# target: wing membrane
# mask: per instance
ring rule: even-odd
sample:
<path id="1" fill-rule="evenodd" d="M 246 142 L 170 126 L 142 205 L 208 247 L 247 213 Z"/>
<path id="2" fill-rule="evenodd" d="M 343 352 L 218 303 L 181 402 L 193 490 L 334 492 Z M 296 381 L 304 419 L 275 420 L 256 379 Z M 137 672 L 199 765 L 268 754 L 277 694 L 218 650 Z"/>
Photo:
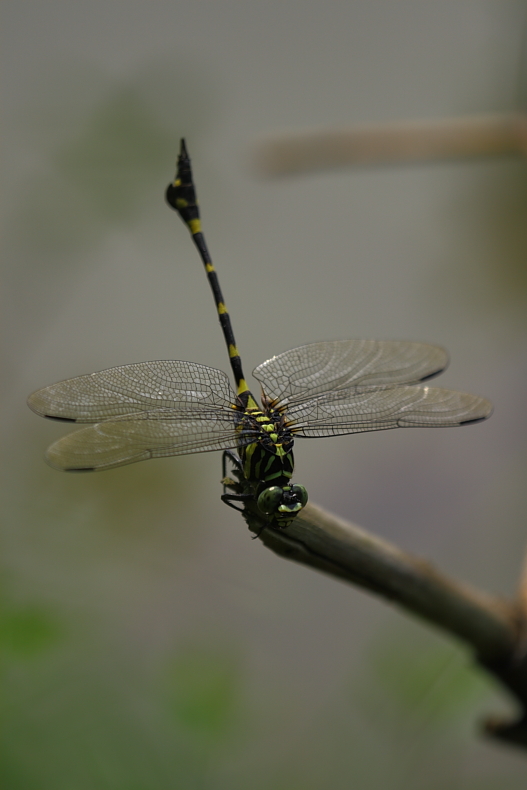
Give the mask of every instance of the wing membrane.
<path id="1" fill-rule="evenodd" d="M 188 415 L 215 406 L 228 409 L 235 399 L 227 375 L 222 371 L 194 363 L 179 361 L 153 361 L 116 367 L 66 380 L 37 391 L 29 397 L 28 404 L 33 411 L 42 416 L 83 423 L 94 423 L 116 417 L 157 408 L 164 409 L 169 408 L 182 415 Z"/>
<path id="2" fill-rule="evenodd" d="M 447 427 L 482 420 L 490 416 L 492 409 L 490 402 L 483 398 L 465 393 L 440 388 L 411 386 L 376 387 L 338 392 L 333 395 L 324 395 L 302 404 L 293 405 L 287 413 L 287 420 L 291 422 L 295 435 L 307 437 L 321 437 L 404 427 Z"/>
<path id="3" fill-rule="evenodd" d="M 348 389 L 352 385 L 380 386 L 417 383 L 440 373 L 448 363 L 448 353 L 441 347 L 427 344 L 401 341 L 381 341 L 357 339 L 314 343 L 296 348 L 276 356 L 258 366 L 252 374 L 260 381 L 267 395 L 274 399 L 291 403 L 302 401 L 324 393 Z"/>
<path id="4" fill-rule="evenodd" d="M 52 467 L 66 471 L 101 470 L 149 459 L 232 448 L 237 446 L 239 438 L 231 409 L 229 413 L 211 411 L 193 419 L 180 418 L 170 410 L 159 410 L 107 420 L 66 435 L 49 447 L 45 457 Z M 245 430 L 242 443 L 249 443 L 258 434 Z"/>

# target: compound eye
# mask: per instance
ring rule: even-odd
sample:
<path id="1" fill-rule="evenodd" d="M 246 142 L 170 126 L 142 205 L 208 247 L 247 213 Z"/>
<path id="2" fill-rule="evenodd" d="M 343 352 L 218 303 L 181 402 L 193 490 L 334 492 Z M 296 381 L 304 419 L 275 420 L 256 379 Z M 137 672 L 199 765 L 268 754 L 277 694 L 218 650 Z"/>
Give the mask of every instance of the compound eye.
<path id="1" fill-rule="evenodd" d="M 272 486 L 262 491 L 258 498 L 257 503 L 259 509 L 267 515 L 271 514 L 276 512 L 283 498 L 283 489 L 278 486 Z"/>
<path id="2" fill-rule="evenodd" d="M 291 488 L 291 493 L 296 496 L 303 507 L 307 504 L 308 500 L 308 495 L 307 491 L 305 487 L 301 485 L 292 485 Z"/>

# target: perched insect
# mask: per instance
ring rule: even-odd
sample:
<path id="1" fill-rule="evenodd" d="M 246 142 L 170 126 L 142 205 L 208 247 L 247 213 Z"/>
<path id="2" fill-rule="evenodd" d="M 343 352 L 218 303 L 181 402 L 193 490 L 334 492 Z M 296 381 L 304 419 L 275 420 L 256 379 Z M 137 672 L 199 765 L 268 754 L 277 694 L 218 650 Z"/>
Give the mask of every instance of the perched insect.
<path id="1" fill-rule="evenodd" d="M 195 363 L 182 361 L 154 361 L 117 367 L 63 381 L 33 393 L 27 403 L 40 416 L 93 425 L 60 438 L 47 450 L 46 459 L 55 468 L 70 471 L 104 470 L 147 459 L 223 449 L 224 487 L 223 501 L 240 510 L 250 501 L 270 526 L 286 528 L 307 503 L 307 489 L 291 482 L 294 467 L 293 444 L 296 437 L 323 437 L 402 427 L 447 427 L 477 422 L 491 415 L 492 405 L 482 397 L 419 384 L 443 371 L 449 361 L 445 349 L 427 344 L 397 341 L 347 340 L 312 343 L 280 354 L 259 365 L 252 373 L 262 386 L 260 405 L 246 384 L 229 316 L 201 228 L 189 156 L 182 139 L 175 181 L 166 190 L 167 201 L 186 223 L 206 269 L 227 347 L 237 390 L 235 395 L 225 372 Z M 225 477 L 227 460 L 233 464 L 237 481 Z"/>

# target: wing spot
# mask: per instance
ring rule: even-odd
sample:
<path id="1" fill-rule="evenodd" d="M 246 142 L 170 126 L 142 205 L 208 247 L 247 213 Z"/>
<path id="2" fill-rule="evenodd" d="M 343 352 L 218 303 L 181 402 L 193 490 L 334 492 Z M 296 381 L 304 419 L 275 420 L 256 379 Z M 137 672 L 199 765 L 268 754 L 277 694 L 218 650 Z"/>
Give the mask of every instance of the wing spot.
<path id="1" fill-rule="evenodd" d="M 473 424 L 481 422 L 486 420 L 488 415 L 486 416 L 464 420 L 459 423 L 460 427 L 462 425 Z"/>
<path id="2" fill-rule="evenodd" d="M 438 375 L 442 372 L 444 371 L 446 366 L 441 366 L 441 367 L 434 371 L 426 375 L 419 379 L 420 382 L 426 381 Z"/>

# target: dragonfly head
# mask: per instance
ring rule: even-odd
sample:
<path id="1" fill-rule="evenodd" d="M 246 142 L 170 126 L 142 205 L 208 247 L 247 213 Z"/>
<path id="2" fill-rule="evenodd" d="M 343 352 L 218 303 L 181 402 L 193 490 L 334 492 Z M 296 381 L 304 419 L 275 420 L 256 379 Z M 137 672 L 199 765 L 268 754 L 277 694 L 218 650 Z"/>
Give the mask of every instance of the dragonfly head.
<path id="1" fill-rule="evenodd" d="M 308 500 L 308 495 L 305 487 L 298 485 L 294 485 L 281 487 L 276 485 L 265 488 L 258 496 L 257 503 L 259 510 L 267 516 L 271 516 L 280 529 L 287 528 L 296 516 L 305 506 Z"/>

